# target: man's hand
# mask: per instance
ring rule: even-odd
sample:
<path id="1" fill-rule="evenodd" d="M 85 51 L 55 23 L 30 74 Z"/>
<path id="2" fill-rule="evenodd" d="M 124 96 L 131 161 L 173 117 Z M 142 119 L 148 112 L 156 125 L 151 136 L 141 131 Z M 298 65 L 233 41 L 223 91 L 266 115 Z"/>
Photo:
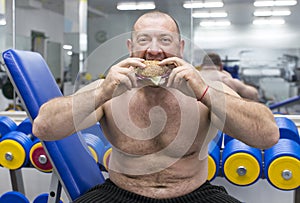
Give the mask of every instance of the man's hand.
<path id="1" fill-rule="evenodd" d="M 207 85 L 202 78 L 197 70 L 190 64 L 182 59 L 176 57 L 173 57 L 165 59 L 158 64 L 161 65 L 175 64 L 176 67 L 173 69 L 168 79 L 167 86 L 167 87 L 171 87 L 179 90 L 188 96 L 193 97 L 199 99 L 205 90 L 207 86 Z"/>
<path id="2" fill-rule="evenodd" d="M 137 80 L 134 72 L 134 68 L 137 67 L 145 67 L 145 64 L 143 63 L 144 59 L 138 58 L 128 58 L 111 67 L 108 74 L 107 75 L 105 80 L 103 81 L 102 86 L 105 94 L 107 98 L 110 98 L 118 96 L 122 94 L 126 91 L 130 90 L 135 87 L 137 87 Z"/>

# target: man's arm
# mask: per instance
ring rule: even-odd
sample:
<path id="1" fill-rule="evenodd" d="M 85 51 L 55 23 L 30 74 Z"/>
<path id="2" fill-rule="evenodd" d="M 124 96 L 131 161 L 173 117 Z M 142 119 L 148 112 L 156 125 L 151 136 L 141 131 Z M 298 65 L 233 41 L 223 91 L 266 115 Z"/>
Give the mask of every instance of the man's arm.
<path id="1" fill-rule="evenodd" d="M 201 102 L 209 109 L 212 115 L 212 121 L 214 125 L 225 133 L 251 146 L 259 148 L 267 148 L 274 145 L 279 140 L 279 131 L 272 113 L 266 106 L 257 102 L 246 100 L 230 94 L 228 89 L 222 85 L 215 87 L 209 87 L 203 98 L 203 95 L 207 87 L 207 86 L 200 74 L 193 66 L 181 59 L 175 57 L 166 59 L 161 63 L 164 64 L 173 63 L 178 65 L 171 73 L 167 86 L 176 88 L 188 95 L 194 97 L 199 100 L 201 98 Z M 186 91 L 188 88 L 190 91 Z"/>
<path id="2" fill-rule="evenodd" d="M 54 140 L 61 139 L 70 135 L 79 130 L 89 127 L 99 121 L 104 114 L 102 105 L 107 101 L 122 94 L 126 91 L 137 86 L 136 78 L 133 73 L 134 73 L 133 67 L 145 67 L 143 63 L 144 59 L 134 58 L 127 58 L 112 67 L 104 80 L 95 82 L 72 95 L 63 97 L 55 98 L 42 105 L 36 118 L 33 123 L 33 134 L 43 140 Z"/>
<path id="3" fill-rule="evenodd" d="M 262 149 L 271 147 L 279 140 L 279 131 L 274 119 L 272 112 L 264 105 L 259 103 L 244 99 L 234 94 L 234 91 L 221 83 L 217 85 L 210 86 L 208 91 L 201 101 L 204 104 L 211 110 L 211 119 L 214 125 L 225 133 L 247 144 L 247 145 Z"/>
<path id="4" fill-rule="evenodd" d="M 55 98 L 42 105 L 40 109 L 37 117 L 33 123 L 33 134 L 43 140 L 54 140 L 61 139 L 75 132 L 88 127 L 96 123 L 103 115 L 102 104 L 106 103 L 105 102 L 105 97 L 101 96 L 97 97 L 92 95 L 101 95 L 101 87 L 97 87 L 100 83 L 99 80 L 96 84 L 95 82 L 76 93 L 70 96 L 61 97 Z"/>
<path id="5" fill-rule="evenodd" d="M 241 81 L 237 79 L 233 78 L 224 78 L 223 81 L 224 83 L 236 91 L 241 97 L 249 99 L 255 101 L 259 101 L 259 95 L 257 89 L 249 85 L 245 84 Z"/>

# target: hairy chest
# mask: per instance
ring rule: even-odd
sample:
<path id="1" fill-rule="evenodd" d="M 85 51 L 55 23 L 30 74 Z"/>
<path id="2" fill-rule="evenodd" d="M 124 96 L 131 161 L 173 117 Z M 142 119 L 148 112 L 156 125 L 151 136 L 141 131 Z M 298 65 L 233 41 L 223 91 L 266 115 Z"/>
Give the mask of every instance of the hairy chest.
<path id="1" fill-rule="evenodd" d="M 138 92 L 122 96 L 113 100 L 105 109 L 105 116 L 102 122 L 104 126 L 103 128 L 111 143 L 120 150 L 130 154 L 141 155 L 149 154 L 163 150 L 170 151 L 179 151 L 182 155 L 182 151 L 190 148 L 193 144 L 197 143 L 197 136 L 199 133 L 200 124 L 204 117 L 204 112 L 201 117 L 201 111 L 199 106 L 195 100 L 173 92 L 165 90 L 145 94 Z"/>

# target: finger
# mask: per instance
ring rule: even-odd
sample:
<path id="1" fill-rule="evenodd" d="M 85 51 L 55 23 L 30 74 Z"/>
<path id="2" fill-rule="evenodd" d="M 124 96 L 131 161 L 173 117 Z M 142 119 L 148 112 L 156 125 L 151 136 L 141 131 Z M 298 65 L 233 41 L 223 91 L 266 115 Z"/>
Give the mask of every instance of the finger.
<path id="1" fill-rule="evenodd" d="M 176 67 L 184 65 L 185 61 L 184 60 L 177 57 L 169 57 L 171 58 L 167 58 L 159 62 L 159 65 L 173 65 L 173 63 Z"/>
<path id="2" fill-rule="evenodd" d="M 187 71 L 181 71 L 177 73 L 174 79 L 174 82 L 178 83 L 179 82 L 183 81 L 184 80 L 185 72 Z"/>
<path id="3" fill-rule="evenodd" d="M 133 86 L 133 87 L 137 87 L 137 78 L 134 71 L 134 67 L 131 66 L 129 69 L 130 71 L 127 75 L 131 81 L 131 82 Z"/>
<path id="4" fill-rule="evenodd" d="M 127 68 L 117 67 L 114 69 L 114 73 L 111 74 L 118 74 L 122 75 L 122 79 L 124 75 L 126 77 L 131 81 L 132 87 L 137 87 L 137 81 L 134 71 L 134 67 L 130 66 L 132 67 Z"/>
<path id="5" fill-rule="evenodd" d="M 185 78 L 184 78 L 187 73 L 187 70 L 182 70 L 178 72 L 177 71 L 177 75 L 176 73 L 173 83 L 173 86 L 177 87 L 176 88 L 180 87 L 183 83 L 187 83 L 186 82 Z"/>
<path id="6" fill-rule="evenodd" d="M 173 86 L 174 81 L 175 82 L 174 80 L 177 74 L 185 69 L 183 68 L 185 67 L 180 66 L 175 68 L 171 71 L 171 72 L 168 79 L 167 87 Z"/>
<path id="7" fill-rule="evenodd" d="M 123 85 L 128 89 L 126 90 L 131 90 L 132 88 L 132 83 L 128 76 L 121 74 L 119 75 L 119 79 L 120 83 L 119 86 Z"/>
<path id="8" fill-rule="evenodd" d="M 145 60 L 141 58 L 128 58 L 124 60 L 117 64 L 117 66 L 124 68 L 130 68 L 131 66 L 136 67 L 143 67 L 147 66 L 143 63 Z"/>
<path id="9" fill-rule="evenodd" d="M 174 84 L 173 83 L 175 76 L 174 69 L 173 69 L 170 74 L 168 78 L 167 84 L 166 87 L 170 87 Z"/>

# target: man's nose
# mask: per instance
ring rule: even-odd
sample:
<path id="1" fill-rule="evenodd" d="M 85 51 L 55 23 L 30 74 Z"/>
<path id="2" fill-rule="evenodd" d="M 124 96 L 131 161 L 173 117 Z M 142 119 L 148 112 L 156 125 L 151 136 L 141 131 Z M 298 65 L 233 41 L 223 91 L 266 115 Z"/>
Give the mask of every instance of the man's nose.
<path id="1" fill-rule="evenodd" d="M 148 54 L 154 55 L 158 55 L 162 53 L 162 49 L 161 48 L 156 40 L 153 40 L 147 50 Z"/>

